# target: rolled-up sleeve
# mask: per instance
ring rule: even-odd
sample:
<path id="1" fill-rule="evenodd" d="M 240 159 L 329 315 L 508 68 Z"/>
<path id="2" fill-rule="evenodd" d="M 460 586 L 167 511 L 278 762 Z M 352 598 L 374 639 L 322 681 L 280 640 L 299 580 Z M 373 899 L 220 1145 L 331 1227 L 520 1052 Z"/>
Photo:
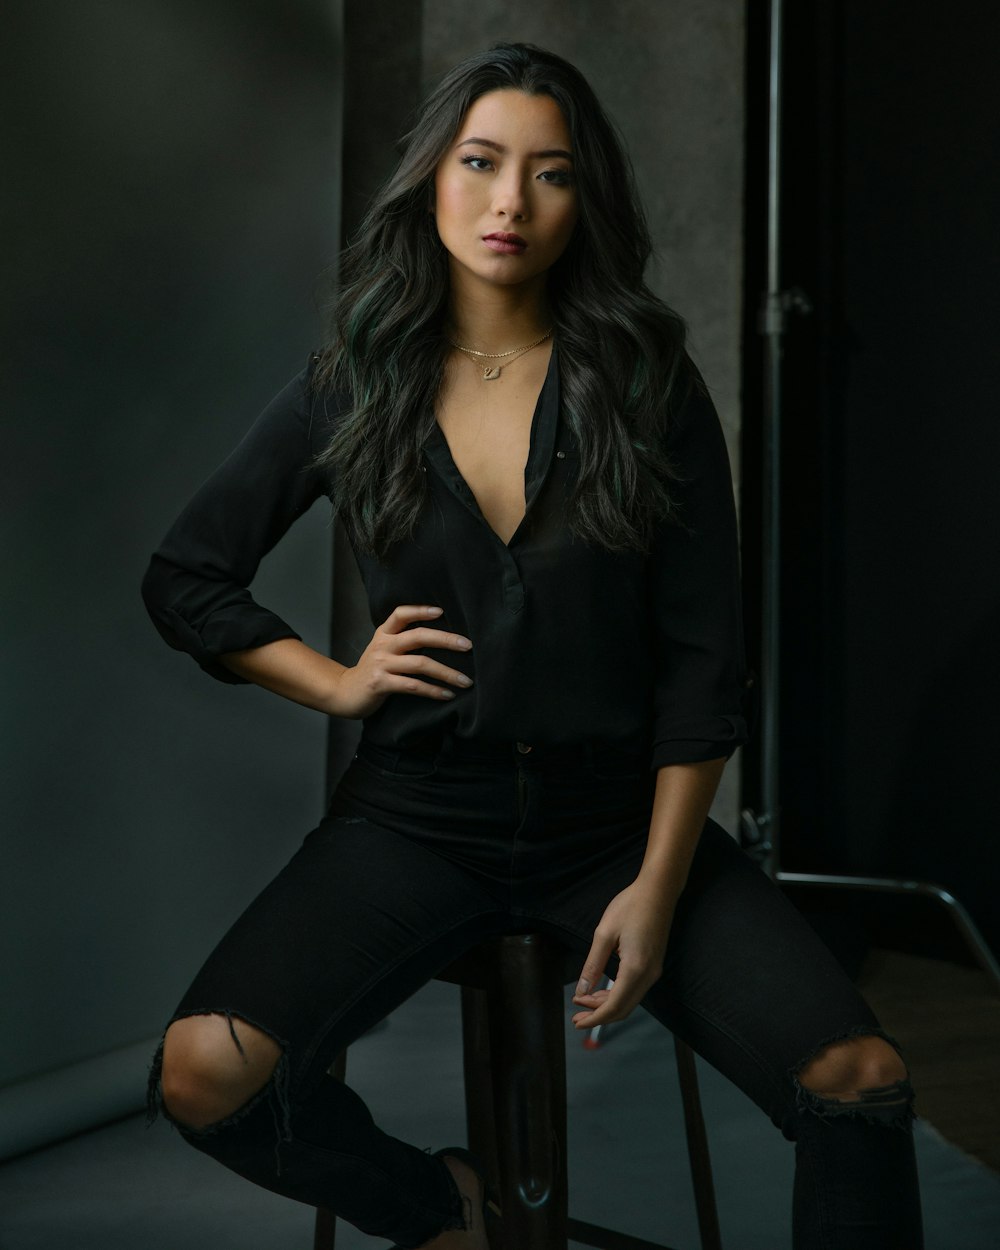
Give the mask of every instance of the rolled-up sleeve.
<path id="1" fill-rule="evenodd" d="M 664 523 L 659 527 L 649 557 L 649 592 L 655 657 L 653 767 L 728 757 L 748 738 L 744 706 L 747 684 L 743 642 L 738 537 L 730 467 L 723 432 L 713 404 L 699 378 L 675 416 L 668 437 L 669 456 L 679 479 L 673 484 L 679 523 Z"/>
<path id="2" fill-rule="evenodd" d="M 180 514 L 153 555 L 142 584 L 143 599 L 154 624 L 170 646 L 189 653 L 211 676 L 233 684 L 245 681 L 218 661 L 220 655 L 300 635 L 276 614 L 256 602 L 248 590 L 261 561 L 299 517 L 329 488 L 325 476 L 312 462 L 320 444 L 322 425 L 310 389 L 311 364 L 275 397 L 224 463 L 211 475 Z"/>

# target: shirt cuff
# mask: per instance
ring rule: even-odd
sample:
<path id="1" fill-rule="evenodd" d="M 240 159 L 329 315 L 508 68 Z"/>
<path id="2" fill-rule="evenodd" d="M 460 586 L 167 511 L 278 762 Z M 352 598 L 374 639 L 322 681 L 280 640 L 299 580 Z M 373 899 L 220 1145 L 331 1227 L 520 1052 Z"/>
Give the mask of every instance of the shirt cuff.
<path id="1" fill-rule="evenodd" d="M 165 609 L 156 625 L 169 645 L 190 654 L 204 671 L 216 679 L 229 684 L 249 684 L 247 680 L 218 661 L 221 655 L 257 647 L 286 638 L 301 640 L 301 636 L 275 614 L 254 604 L 253 611 L 244 606 L 237 611 L 220 610 L 209 617 L 198 630 L 172 609 Z"/>
<path id="2" fill-rule="evenodd" d="M 651 766 L 654 770 L 671 764 L 694 763 L 729 757 L 749 739 L 745 719 L 741 716 L 711 718 L 697 725 L 678 726 L 675 732 L 678 736 L 662 737 L 654 742 Z"/>

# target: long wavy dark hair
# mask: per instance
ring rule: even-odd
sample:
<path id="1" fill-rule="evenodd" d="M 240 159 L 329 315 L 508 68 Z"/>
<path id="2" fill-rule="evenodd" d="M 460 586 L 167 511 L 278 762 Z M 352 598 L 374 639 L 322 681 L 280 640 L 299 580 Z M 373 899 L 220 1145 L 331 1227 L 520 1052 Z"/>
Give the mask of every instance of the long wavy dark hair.
<path id="1" fill-rule="evenodd" d="M 671 473 L 663 438 L 671 409 L 694 380 L 684 351 L 685 323 L 646 287 L 643 274 L 652 245 L 624 144 L 582 74 L 564 59 L 526 43 L 499 43 L 455 66 L 424 102 L 397 169 L 373 201 L 345 256 L 330 340 L 314 372 L 315 387 L 337 391 L 342 416 L 319 462 L 333 474 L 335 505 L 359 548 L 379 558 L 414 529 L 428 484 L 421 470 L 421 449 L 435 423 L 434 405 L 449 348 L 442 333 L 450 285 L 447 257 L 429 209 L 437 166 L 452 144 L 470 106 L 483 94 L 507 88 L 550 97 L 560 106 L 571 135 L 579 216 L 569 245 L 549 273 L 547 290 L 558 349 L 563 413 L 579 444 L 579 472 L 568 519 L 574 533 L 609 549 L 646 548 L 652 521 L 672 515 Z"/>

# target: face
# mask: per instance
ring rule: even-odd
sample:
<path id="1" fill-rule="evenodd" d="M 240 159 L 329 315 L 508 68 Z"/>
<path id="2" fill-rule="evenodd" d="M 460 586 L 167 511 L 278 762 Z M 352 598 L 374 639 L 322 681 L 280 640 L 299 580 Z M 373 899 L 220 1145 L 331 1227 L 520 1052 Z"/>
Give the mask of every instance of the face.
<path id="1" fill-rule="evenodd" d="M 453 282 L 475 281 L 506 286 L 540 281 L 566 248 L 577 219 L 577 202 L 569 131 L 560 108 L 551 97 L 501 89 L 482 96 L 470 107 L 455 139 L 438 166 L 435 177 L 435 216 L 439 236 L 449 255 Z"/>

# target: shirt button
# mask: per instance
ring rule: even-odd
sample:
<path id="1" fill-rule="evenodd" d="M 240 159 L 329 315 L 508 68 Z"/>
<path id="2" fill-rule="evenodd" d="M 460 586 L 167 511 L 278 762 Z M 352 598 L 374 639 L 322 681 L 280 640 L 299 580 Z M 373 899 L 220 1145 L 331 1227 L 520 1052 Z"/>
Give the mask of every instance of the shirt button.
<path id="1" fill-rule="evenodd" d="M 516 750 L 521 754 L 529 754 L 532 750 L 532 746 L 521 742 L 516 742 Z"/>
<path id="2" fill-rule="evenodd" d="M 560 459 L 566 459 L 566 452 L 561 450 L 556 452 L 556 457 Z"/>

